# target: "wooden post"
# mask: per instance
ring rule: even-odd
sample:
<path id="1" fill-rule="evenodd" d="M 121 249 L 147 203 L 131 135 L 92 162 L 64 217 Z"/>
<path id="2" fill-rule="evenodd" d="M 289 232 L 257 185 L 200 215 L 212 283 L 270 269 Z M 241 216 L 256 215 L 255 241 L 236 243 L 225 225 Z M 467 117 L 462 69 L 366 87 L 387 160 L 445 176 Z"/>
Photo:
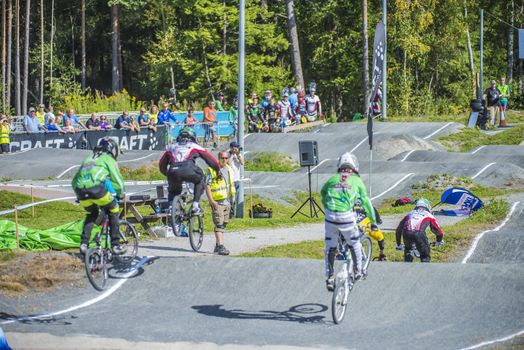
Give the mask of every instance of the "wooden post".
<path id="1" fill-rule="evenodd" d="M 15 223 L 15 229 L 16 239 L 17 249 L 21 248 L 20 247 L 19 242 L 19 234 L 18 217 L 18 213 L 16 204 L 14 205 Z"/>
<path id="2" fill-rule="evenodd" d="M 31 187 L 31 203 L 34 204 L 33 188 L 32 184 Z M 33 204 L 32 209 L 32 216 L 34 219 L 35 215 L 35 207 Z"/>
<path id="3" fill-rule="evenodd" d="M 252 202 L 253 203 L 252 185 L 252 178 L 249 178 L 250 188 L 250 203 L 251 217 L 251 221 L 253 224 L 254 217 L 253 206 Z"/>

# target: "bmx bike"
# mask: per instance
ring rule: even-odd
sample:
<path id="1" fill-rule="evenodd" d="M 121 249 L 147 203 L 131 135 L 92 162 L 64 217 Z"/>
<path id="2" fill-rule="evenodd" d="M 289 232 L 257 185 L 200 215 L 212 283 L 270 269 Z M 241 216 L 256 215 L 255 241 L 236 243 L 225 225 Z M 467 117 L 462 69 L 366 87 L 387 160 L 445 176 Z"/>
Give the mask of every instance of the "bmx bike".
<path id="1" fill-rule="evenodd" d="M 183 183 L 183 190 L 181 194 L 174 197 L 171 206 L 171 225 L 174 235 L 178 237 L 188 235 L 192 249 L 196 252 L 200 249 L 202 245 L 204 232 L 203 223 L 203 213 L 197 214 L 192 213 L 192 209 L 191 205 L 193 201 L 192 196 L 193 192 L 188 183 Z M 187 234 L 186 231 L 186 226 L 187 228 Z"/>
<path id="2" fill-rule="evenodd" d="M 90 282 L 96 290 L 101 291 L 105 288 L 108 277 L 109 264 L 116 260 L 117 262 L 126 266 L 130 265 L 137 255 L 138 249 L 138 235 L 135 227 L 130 223 L 124 220 L 119 220 L 119 227 L 120 235 L 119 242 L 121 246 L 125 246 L 126 250 L 123 254 L 119 255 L 114 254 L 111 249 L 111 238 L 109 220 L 108 216 L 105 210 L 100 210 L 96 225 L 101 226 L 100 231 L 95 235 L 94 240 L 97 247 L 88 249 L 84 258 L 86 274 Z"/>
<path id="3" fill-rule="evenodd" d="M 339 233 L 337 249 L 338 249 L 338 260 L 342 260 L 342 264 L 335 277 L 335 286 L 332 297 L 332 316 L 335 324 L 340 324 L 344 318 L 350 293 L 356 283 L 353 265 L 354 265 L 349 245 L 342 235 Z M 362 235 L 360 239 L 362 246 L 362 265 L 363 279 L 367 276 L 369 264 L 370 264 L 372 252 L 372 246 L 371 239 L 367 236 Z"/>

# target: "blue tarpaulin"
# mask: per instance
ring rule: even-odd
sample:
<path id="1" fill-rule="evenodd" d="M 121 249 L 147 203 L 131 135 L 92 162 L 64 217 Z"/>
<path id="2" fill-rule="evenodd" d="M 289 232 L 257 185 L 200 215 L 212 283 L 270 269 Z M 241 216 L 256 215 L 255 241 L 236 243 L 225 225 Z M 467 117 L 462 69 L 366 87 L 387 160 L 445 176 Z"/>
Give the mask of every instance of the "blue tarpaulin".
<path id="1" fill-rule="evenodd" d="M 456 187 L 447 190 L 442 194 L 441 199 L 441 204 L 447 204 L 454 205 L 460 207 L 457 209 L 451 209 L 441 210 L 436 213 L 450 216 L 469 216 L 473 212 L 481 208 L 482 208 L 483 204 L 481 200 L 469 191 L 467 189 Z"/>

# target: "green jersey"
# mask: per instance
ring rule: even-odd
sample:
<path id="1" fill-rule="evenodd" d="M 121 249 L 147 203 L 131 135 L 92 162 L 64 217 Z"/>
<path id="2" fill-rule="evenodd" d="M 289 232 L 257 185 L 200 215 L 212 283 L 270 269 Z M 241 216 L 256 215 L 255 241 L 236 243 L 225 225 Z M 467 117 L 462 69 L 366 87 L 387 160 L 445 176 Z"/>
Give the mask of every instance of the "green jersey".
<path id="1" fill-rule="evenodd" d="M 349 175 L 340 173 L 331 177 L 324 185 L 321 190 L 322 202 L 326 210 L 326 219 L 329 213 L 345 213 L 352 212 L 356 200 L 360 198 L 361 201 L 366 214 L 372 223 L 376 223 L 373 207 L 369 198 L 364 184 L 359 176 L 355 174 L 351 174 Z"/>
<path id="2" fill-rule="evenodd" d="M 104 183 L 109 178 L 117 195 L 121 197 L 125 191 L 124 182 L 116 161 L 113 157 L 106 153 L 98 153 L 86 158 L 81 165 L 79 170 L 75 175 L 72 181 L 72 186 L 74 190 L 92 188 Z"/>

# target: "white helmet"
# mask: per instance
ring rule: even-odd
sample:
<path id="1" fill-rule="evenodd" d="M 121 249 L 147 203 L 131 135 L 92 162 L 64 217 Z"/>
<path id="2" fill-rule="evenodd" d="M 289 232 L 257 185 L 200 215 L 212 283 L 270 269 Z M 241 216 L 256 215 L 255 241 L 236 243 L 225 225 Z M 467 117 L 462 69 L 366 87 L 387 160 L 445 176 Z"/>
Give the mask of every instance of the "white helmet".
<path id="1" fill-rule="evenodd" d="M 354 171 L 358 173 L 359 171 L 359 165 L 358 160 L 356 156 L 350 152 L 345 153 L 339 157 L 337 164 L 337 169 L 339 170 L 343 168 L 350 168 Z"/>
<path id="2" fill-rule="evenodd" d="M 429 200 L 426 199 L 422 197 L 418 199 L 415 204 L 415 208 L 419 207 L 422 208 L 426 209 L 427 211 L 431 211 L 431 205 L 429 201 Z"/>

